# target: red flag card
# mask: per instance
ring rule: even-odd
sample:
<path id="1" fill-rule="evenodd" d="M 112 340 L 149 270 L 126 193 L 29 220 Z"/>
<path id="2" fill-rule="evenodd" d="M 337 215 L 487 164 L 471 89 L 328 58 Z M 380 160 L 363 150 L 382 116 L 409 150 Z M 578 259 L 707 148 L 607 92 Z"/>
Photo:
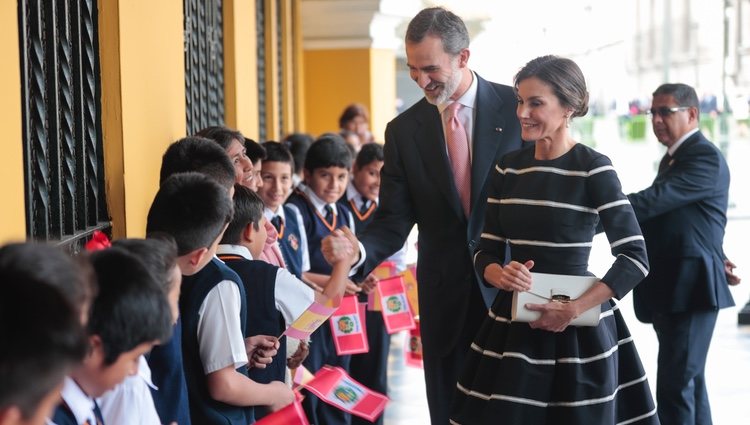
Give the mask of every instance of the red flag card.
<path id="1" fill-rule="evenodd" d="M 368 339 L 364 327 L 364 313 L 361 309 L 356 296 L 345 296 L 339 307 L 330 319 L 330 323 L 337 354 L 340 355 L 366 353 L 369 349 Z"/>
<path id="2" fill-rule="evenodd" d="M 299 399 L 295 398 L 294 402 L 279 410 L 270 414 L 255 422 L 256 425 L 310 425 L 307 419 Z"/>
<path id="3" fill-rule="evenodd" d="M 390 261 L 384 261 L 375 268 L 372 273 L 379 279 L 384 279 L 392 277 L 396 274 L 396 267 L 394 263 Z"/>
<path id="4" fill-rule="evenodd" d="M 414 315 L 419 316 L 418 294 L 418 288 L 416 276 L 416 265 L 412 264 L 402 273 L 404 280 L 404 284 L 407 297 L 411 308 Z"/>
<path id="5" fill-rule="evenodd" d="M 422 345 L 420 329 L 419 318 L 414 321 L 416 325 L 414 329 L 410 330 L 406 338 L 406 341 L 404 345 L 405 362 L 407 366 L 423 369 L 423 364 Z"/>
<path id="6" fill-rule="evenodd" d="M 325 402 L 352 414 L 373 422 L 383 411 L 388 400 L 386 396 L 369 389 L 353 379 L 342 369 L 325 365 L 316 373 L 314 378 L 305 387 Z"/>
<path id="7" fill-rule="evenodd" d="M 415 328 L 414 316 L 409 306 L 403 282 L 403 277 L 399 275 L 388 279 L 380 280 L 377 286 L 377 292 L 383 307 L 381 312 L 386 326 L 387 332 L 390 334 L 403 330 Z"/>
<path id="8" fill-rule="evenodd" d="M 282 335 L 287 335 L 296 339 L 305 340 L 309 339 L 311 333 L 315 331 L 321 325 L 336 311 L 337 307 L 324 305 L 316 301 L 311 304 L 285 331 Z"/>

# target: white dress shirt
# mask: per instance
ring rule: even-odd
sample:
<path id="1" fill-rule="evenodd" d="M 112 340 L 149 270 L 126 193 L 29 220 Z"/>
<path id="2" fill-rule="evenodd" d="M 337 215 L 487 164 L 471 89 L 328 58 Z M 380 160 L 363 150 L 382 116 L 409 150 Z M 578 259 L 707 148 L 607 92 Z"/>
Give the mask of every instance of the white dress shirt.
<path id="1" fill-rule="evenodd" d="M 110 391 L 104 394 L 98 401 L 105 425 L 148 425 L 159 424 L 160 420 L 153 401 L 150 388 L 157 389 L 151 380 L 151 371 L 144 356 L 140 356 L 137 374 L 126 378 L 123 382 Z"/>

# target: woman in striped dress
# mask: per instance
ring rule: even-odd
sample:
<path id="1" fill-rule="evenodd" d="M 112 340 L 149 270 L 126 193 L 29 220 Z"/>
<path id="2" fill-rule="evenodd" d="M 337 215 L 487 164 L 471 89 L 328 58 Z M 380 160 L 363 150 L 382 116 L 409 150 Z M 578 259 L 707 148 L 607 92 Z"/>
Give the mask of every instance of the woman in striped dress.
<path id="1" fill-rule="evenodd" d="M 522 127 L 522 139 L 536 143 L 505 156 L 497 166 L 490 188 L 485 227 L 475 261 L 476 268 L 486 283 L 501 289 L 473 343 L 463 372 L 458 380 L 451 424 L 482 424 L 658 424 L 655 407 L 645 374 L 632 338 L 613 298 L 621 298 L 645 277 L 649 269 L 644 241 L 634 214 L 609 159 L 572 139 L 567 127 L 571 117 L 582 116 L 587 112 L 588 95 L 582 73 L 573 61 L 553 56 L 545 56 L 530 61 L 515 77 L 518 102 L 517 114 Z M 513 291 L 527 291 L 534 285 L 529 271 L 570 275 L 591 275 L 587 270 L 590 248 L 598 224 L 606 231 L 615 260 L 607 273 L 581 297 L 568 303 L 553 302 L 527 306 L 542 313 L 540 318 L 530 323 L 511 322 L 511 303 Z M 568 326 L 581 312 L 600 304 L 602 312 L 598 327 Z M 506 246 L 510 247 L 511 261 L 503 266 Z"/>

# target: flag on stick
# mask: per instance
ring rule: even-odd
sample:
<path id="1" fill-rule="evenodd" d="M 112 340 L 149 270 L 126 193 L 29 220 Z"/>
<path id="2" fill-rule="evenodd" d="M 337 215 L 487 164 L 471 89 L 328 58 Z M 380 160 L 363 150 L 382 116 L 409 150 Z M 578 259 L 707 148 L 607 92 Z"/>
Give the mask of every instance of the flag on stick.
<path id="1" fill-rule="evenodd" d="M 307 419 L 301 404 L 297 397 L 293 402 L 285 407 L 277 411 L 270 414 L 255 422 L 256 425 L 310 425 Z"/>
<path id="2" fill-rule="evenodd" d="M 329 306 L 315 301 L 286 329 L 282 335 L 286 335 L 301 340 L 308 340 L 311 333 L 315 331 L 321 325 L 335 312 L 338 306 Z"/>
<path id="3" fill-rule="evenodd" d="M 409 331 L 406 337 L 406 341 L 404 345 L 404 356 L 406 365 L 412 367 L 423 369 L 423 362 L 422 345 L 419 320 L 418 317 L 415 321 L 415 328 Z"/>
<path id="4" fill-rule="evenodd" d="M 369 346 L 365 328 L 364 312 L 361 309 L 356 296 L 345 296 L 338 309 L 332 316 L 330 320 L 330 324 L 337 354 L 340 355 L 365 353 L 369 350 Z"/>
<path id="5" fill-rule="evenodd" d="M 380 280 L 376 289 L 383 308 L 381 312 L 386 326 L 387 332 L 390 334 L 403 330 L 415 328 L 414 316 L 409 306 L 406 295 L 403 281 L 403 277 L 399 275 L 388 279 Z"/>
<path id="6" fill-rule="evenodd" d="M 413 264 L 408 266 L 406 270 L 402 274 L 404 280 L 404 284 L 407 296 L 412 312 L 415 316 L 419 316 L 418 294 L 418 290 L 416 269 L 416 265 Z"/>
<path id="7" fill-rule="evenodd" d="M 325 365 L 316 373 L 314 378 L 305 387 L 325 402 L 352 414 L 373 422 L 383 411 L 388 400 L 386 396 L 369 389 L 353 379 L 341 368 Z"/>

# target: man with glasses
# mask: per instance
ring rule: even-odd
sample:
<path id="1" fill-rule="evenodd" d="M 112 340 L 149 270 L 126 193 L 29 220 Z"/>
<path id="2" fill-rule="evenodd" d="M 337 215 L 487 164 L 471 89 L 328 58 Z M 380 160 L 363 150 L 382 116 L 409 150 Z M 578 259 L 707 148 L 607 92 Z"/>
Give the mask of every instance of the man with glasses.
<path id="1" fill-rule="evenodd" d="M 719 309 L 735 305 L 727 285 L 739 283 L 739 277 L 733 274 L 734 265 L 724 256 L 723 247 L 730 176 L 727 164 L 721 153 L 699 130 L 699 102 L 695 89 L 684 84 L 663 84 L 654 92 L 650 113 L 654 132 L 659 142 L 668 148 L 659 166 L 658 174 L 650 187 L 628 196 L 639 221 L 646 242 L 651 269 L 649 275 L 634 289 L 634 306 L 638 320 L 653 324 L 659 343 L 656 393 L 660 421 L 665 424 L 703 425 L 712 423 L 705 381 L 705 362 Z"/>

